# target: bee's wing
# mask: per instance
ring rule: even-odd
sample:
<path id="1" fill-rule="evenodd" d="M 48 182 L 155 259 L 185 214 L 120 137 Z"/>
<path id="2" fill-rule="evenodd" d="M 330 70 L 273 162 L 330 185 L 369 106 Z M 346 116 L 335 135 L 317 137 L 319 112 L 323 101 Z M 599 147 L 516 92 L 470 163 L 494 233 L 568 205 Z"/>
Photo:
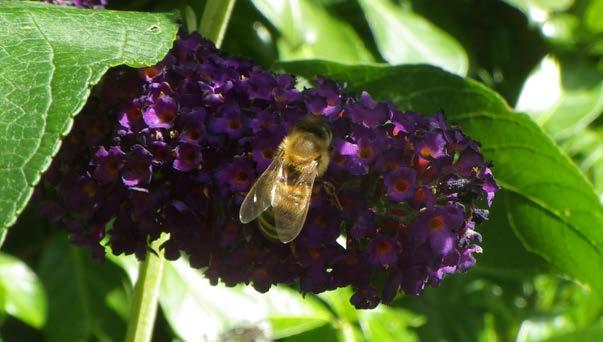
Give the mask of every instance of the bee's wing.
<path id="1" fill-rule="evenodd" d="M 276 181 L 276 176 L 279 170 L 282 169 L 282 152 L 278 152 L 274 157 L 271 163 L 263 173 L 258 178 L 246 196 L 240 208 L 239 217 L 241 222 L 245 224 L 254 220 L 271 205 Z"/>
<path id="2" fill-rule="evenodd" d="M 287 168 L 281 167 L 277 174 L 276 184 L 276 188 L 273 194 L 273 199 L 272 204 L 275 223 L 275 228 L 278 238 L 284 243 L 288 243 L 297 237 L 304 225 L 308 211 L 311 198 L 313 185 L 317 174 L 317 167 L 318 163 L 316 161 L 300 170 L 291 170 Z"/>

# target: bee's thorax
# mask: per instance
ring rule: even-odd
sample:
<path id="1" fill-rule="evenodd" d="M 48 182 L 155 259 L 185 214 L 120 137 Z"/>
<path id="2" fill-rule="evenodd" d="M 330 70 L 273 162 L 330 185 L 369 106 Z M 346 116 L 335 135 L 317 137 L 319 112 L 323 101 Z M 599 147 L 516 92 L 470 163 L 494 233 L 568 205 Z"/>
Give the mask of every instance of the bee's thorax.
<path id="1" fill-rule="evenodd" d="M 280 148 L 282 149 L 283 153 L 284 162 L 286 165 L 300 169 L 307 166 L 314 161 L 318 162 L 318 168 L 317 172 L 319 176 L 325 172 L 328 165 L 329 157 L 329 142 L 322 139 L 311 133 L 306 132 L 292 131 L 283 141 Z"/>

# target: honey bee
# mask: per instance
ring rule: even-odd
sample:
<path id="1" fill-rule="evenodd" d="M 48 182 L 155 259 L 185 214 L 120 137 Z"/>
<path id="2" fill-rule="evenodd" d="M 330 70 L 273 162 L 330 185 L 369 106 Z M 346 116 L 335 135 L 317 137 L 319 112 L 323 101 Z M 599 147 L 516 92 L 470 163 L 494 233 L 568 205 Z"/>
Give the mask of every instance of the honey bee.
<path id="1" fill-rule="evenodd" d="M 316 179 L 324 174 L 328 167 L 330 156 L 330 146 L 332 139 L 332 132 L 329 126 L 319 117 L 310 114 L 299 121 L 285 137 L 277 149 L 271 163 L 263 173 L 256 181 L 246 196 L 240 208 L 239 216 L 242 223 L 246 224 L 257 218 L 260 229 L 267 237 L 286 243 L 290 242 L 296 238 L 302 229 L 305 222 L 308 211 L 314 183 Z"/>

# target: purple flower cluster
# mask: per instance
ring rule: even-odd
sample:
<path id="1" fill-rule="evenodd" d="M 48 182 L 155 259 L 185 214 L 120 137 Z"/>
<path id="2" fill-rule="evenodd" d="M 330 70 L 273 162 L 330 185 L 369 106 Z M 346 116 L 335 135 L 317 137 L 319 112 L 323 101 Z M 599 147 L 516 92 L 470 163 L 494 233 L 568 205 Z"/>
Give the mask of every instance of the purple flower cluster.
<path id="1" fill-rule="evenodd" d="M 108 0 L 44 0 L 44 2 L 53 4 L 73 6 L 83 8 L 95 8 L 93 9 L 103 8 L 108 5 Z"/>
<path id="2" fill-rule="evenodd" d="M 358 308 L 373 308 L 380 302 L 390 302 L 399 291 L 418 295 L 426 285 L 438 285 L 445 275 L 468 270 L 475 262 L 473 254 L 481 252 L 475 225 L 487 218 L 488 208 L 498 188 L 476 142 L 445 122 L 442 112 L 429 116 L 397 110 L 393 104 L 374 101 L 366 91 L 356 97 L 331 80 L 317 78 L 315 88 L 296 90 L 294 76 L 270 73 L 244 60 L 226 56 L 197 34 L 179 38 L 172 52 L 158 65 L 133 72 L 117 71 L 105 80 L 98 100 L 89 104 L 77 121 L 46 178 L 46 194 L 50 188 L 57 194 L 43 206 L 55 219 L 65 221 L 73 241 L 92 249 L 99 259 L 105 255 L 100 241 L 108 235 L 107 243 L 115 254 L 134 254 L 143 259 L 149 242 L 165 231 L 171 235 L 162 247 L 170 260 L 186 252 L 193 267 L 200 268 L 213 283 L 220 281 L 230 286 L 241 283 L 251 284 L 263 293 L 274 284 L 298 282 L 301 293 L 316 293 L 351 285 L 356 291 L 350 301 Z M 273 158 L 275 150 L 289 129 L 304 115 L 322 115 L 333 130 L 332 156 L 328 172 L 316 182 L 309 213 L 301 234 L 290 245 L 273 241 L 262 235 L 255 221 L 245 225 L 238 221 L 238 210 L 246 193 Z"/>

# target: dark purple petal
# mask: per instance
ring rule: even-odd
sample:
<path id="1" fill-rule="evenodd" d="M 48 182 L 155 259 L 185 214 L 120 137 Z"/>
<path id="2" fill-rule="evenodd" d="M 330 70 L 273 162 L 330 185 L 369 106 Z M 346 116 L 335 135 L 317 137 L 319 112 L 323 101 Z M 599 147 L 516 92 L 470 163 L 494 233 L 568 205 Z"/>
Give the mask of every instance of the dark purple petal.
<path id="1" fill-rule="evenodd" d="M 383 237 L 378 237 L 370 242 L 368 249 L 369 254 L 368 259 L 369 263 L 375 266 L 388 267 L 388 266 L 396 264 L 398 260 L 399 249 L 394 240 Z"/>
<path id="2" fill-rule="evenodd" d="M 224 117 L 216 118 L 211 121 L 211 128 L 213 132 L 218 133 L 223 133 L 227 134 L 231 138 L 236 138 L 240 137 L 243 133 L 245 129 L 245 124 L 244 120 L 241 115 L 240 109 L 236 106 L 228 106 L 225 110 Z"/>
<path id="3" fill-rule="evenodd" d="M 442 134 L 438 132 L 428 132 L 426 136 L 415 142 L 416 153 L 423 158 L 430 159 L 434 159 L 439 158 L 446 155 L 444 148 L 446 143 Z"/>
<path id="4" fill-rule="evenodd" d="M 246 158 L 237 158 L 217 171 L 216 178 L 219 184 L 226 185 L 232 192 L 241 192 L 248 191 L 256 178 L 255 166 L 252 161 Z"/>
<path id="5" fill-rule="evenodd" d="M 386 174 L 384 181 L 386 186 L 389 197 L 394 201 L 399 202 L 407 200 L 413 197 L 415 193 L 416 179 L 417 174 L 415 170 L 407 167 L 401 167 Z"/>
<path id="6" fill-rule="evenodd" d="M 143 116 L 145 123 L 151 128 L 170 128 L 175 120 L 177 113 L 177 104 L 175 100 L 171 97 L 167 95 L 162 95 L 158 97 L 155 103 L 150 106 L 144 111 Z"/>
<path id="7" fill-rule="evenodd" d="M 182 143 L 177 146 L 175 150 L 176 157 L 173 162 L 173 166 L 176 170 L 184 172 L 190 171 L 198 167 L 201 163 L 202 157 L 199 146 L 195 144 L 191 143 Z"/>
<path id="8" fill-rule="evenodd" d="M 118 147 L 114 146 L 107 151 L 102 145 L 97 151 L 92 164 L 96 166 L 94 172 L 94 177 L 104 183 L 113 183 L 119 179 L 119 172 L 123 165 L 125 153 Z"/>
<path id="9" fill-rule="evenodd" d="M 391 118 L 389 106 L 383 103 L 378 103 L 373 100 L 367 92 L 363 92 L 360 96 L 359 102 L 351 105 L 347 108 L 348 114 L 353 122 L 368 128 L 372 129 L 382 125 Z"/>
<path id="10" fill-rule="evenodd" d="M 124 165 L 121 173 L 123 184 L 129 187 L 138 186 L 150 182 L 152 175 L 152 164 L 151 166 L 152 157 L 151 153 L 142 146 L 140 145 L 135 145 L 132 149 L 126 156 Z"/>

